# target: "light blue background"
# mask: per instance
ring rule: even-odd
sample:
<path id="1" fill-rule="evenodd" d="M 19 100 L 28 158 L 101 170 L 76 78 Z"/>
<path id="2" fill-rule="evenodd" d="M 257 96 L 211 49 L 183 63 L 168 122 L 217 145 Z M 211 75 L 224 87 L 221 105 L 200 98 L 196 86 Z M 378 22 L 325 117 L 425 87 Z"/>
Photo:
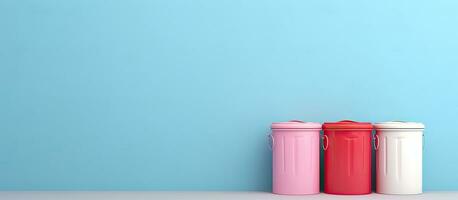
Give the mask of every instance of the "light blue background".
<path id="1" fill-rule="evenodd" d="M 427 1 L 420 0 L 346 1 L 342 0 L 290 1 L 254 0 L 250 1 L 174 0 L 151 1 L 145 0 L 124 1 L 80 0 L 61 1 L 55 0 L 0 0 L 0 190 L 271 190 L 270 159 L 265 136 L 271 122 L 298 119 L 321 122 L 348 119 L 363 121 L 403 120 L 424 122 L 427 126 L 424 156 L 424 189 L 429 190 L 458 190 L 458 155 L 457 151 L 458 97 L 458 1 L 450 0 Z"/>

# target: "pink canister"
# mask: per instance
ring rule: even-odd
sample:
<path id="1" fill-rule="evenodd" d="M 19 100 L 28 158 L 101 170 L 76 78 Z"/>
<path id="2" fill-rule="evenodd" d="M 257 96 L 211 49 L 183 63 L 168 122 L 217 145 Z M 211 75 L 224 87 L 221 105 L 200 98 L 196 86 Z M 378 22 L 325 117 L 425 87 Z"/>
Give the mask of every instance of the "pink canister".
<path id="1" fill-rule="evenodd" d="M 273 156 L 273 193 L 280 194 L 296 195 L 307 194 L 314 194 L 319 193 L 319 155 L 320 145 L 319 147 L 321 123 L 305 122 L 294 120 L 293 121 L 273 123 L 271 127 L 272 131 L 271 137 Z"/>

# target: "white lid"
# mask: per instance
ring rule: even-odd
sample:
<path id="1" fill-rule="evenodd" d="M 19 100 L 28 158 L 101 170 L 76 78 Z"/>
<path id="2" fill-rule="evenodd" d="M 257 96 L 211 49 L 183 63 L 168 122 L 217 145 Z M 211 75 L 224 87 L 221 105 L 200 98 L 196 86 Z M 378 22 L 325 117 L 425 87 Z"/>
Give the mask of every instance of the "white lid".
<path id="1" fill-rule="evenodd" d="M 396 121 L 390 121 L 388 122 L 383 122 L 375 123 L 374 125 L 375 129 L 423 129 L 425 128 L 424 124 L 416 122 L 412 122 Z"/>

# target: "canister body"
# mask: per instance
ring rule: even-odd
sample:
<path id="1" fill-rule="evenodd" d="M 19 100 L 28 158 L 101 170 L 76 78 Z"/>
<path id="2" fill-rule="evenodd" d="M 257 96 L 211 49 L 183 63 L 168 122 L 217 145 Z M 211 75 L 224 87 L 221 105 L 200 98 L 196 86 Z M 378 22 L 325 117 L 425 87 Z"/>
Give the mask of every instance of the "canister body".
<path id="1" fill-rule="evenodd" d="M 320 130 L 318 129 L 311 130 L 303 129 L 272 129 L 273 153 L 273 193 L 280 194 L 288 194 L 292 195 L 307 194 L 314 194 L 319 193 L 319 140 L 320 142 L 319 134 Z"/>
<path id="2" fill-rule="evenodd" d="M 376 193 L 393 194 L 417 194 L 422 193 L 422 165 L 423 133 L 423 129 L 381 129 L 376 131 Z"/>
<path id="3" fill-rule="evenodd" d="M 324 151 L 324 192 L 332 194 L 366 194 L 371 193 L 371 144 L 372 134 L 370 129 L 361 130 L 355 129 L 324 129 L 324 134 L 325 140 L 323 140 L 325 150 Z"/>

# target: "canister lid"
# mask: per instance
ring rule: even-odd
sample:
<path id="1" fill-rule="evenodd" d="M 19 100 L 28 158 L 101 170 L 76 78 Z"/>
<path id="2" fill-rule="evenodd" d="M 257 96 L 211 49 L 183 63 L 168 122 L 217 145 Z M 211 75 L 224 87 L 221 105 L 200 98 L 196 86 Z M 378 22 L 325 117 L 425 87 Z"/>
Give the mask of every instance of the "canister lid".
<path id="1" fill-rule="evenodd" d="M 424 124 L 416 122 L 395 121 L 394 121 L 391 121 L 387 122 L 383 122 L 375 123 L 374 125 L 375 129 L 423 129 L 425 128 Z"/>
<path id="2" fill-rule="evenodd" d="M 341 120 L 343 121 L 335 122 L 325 122 L 323 125 L 323 129 L 372 129 L 373 127 L 371 123 L 369 122 L 359 122 L 348 120 Z"/>
<path id="3" fill-rule="evenodd" d="M 272 123 L 271 128 L 274 129 L 321 129 L 321 125 L 320 123 L 312 122 L 305 122 L 298 120 L 290 120 L 292 121 L 284 122 L 276 122 Z"/>

